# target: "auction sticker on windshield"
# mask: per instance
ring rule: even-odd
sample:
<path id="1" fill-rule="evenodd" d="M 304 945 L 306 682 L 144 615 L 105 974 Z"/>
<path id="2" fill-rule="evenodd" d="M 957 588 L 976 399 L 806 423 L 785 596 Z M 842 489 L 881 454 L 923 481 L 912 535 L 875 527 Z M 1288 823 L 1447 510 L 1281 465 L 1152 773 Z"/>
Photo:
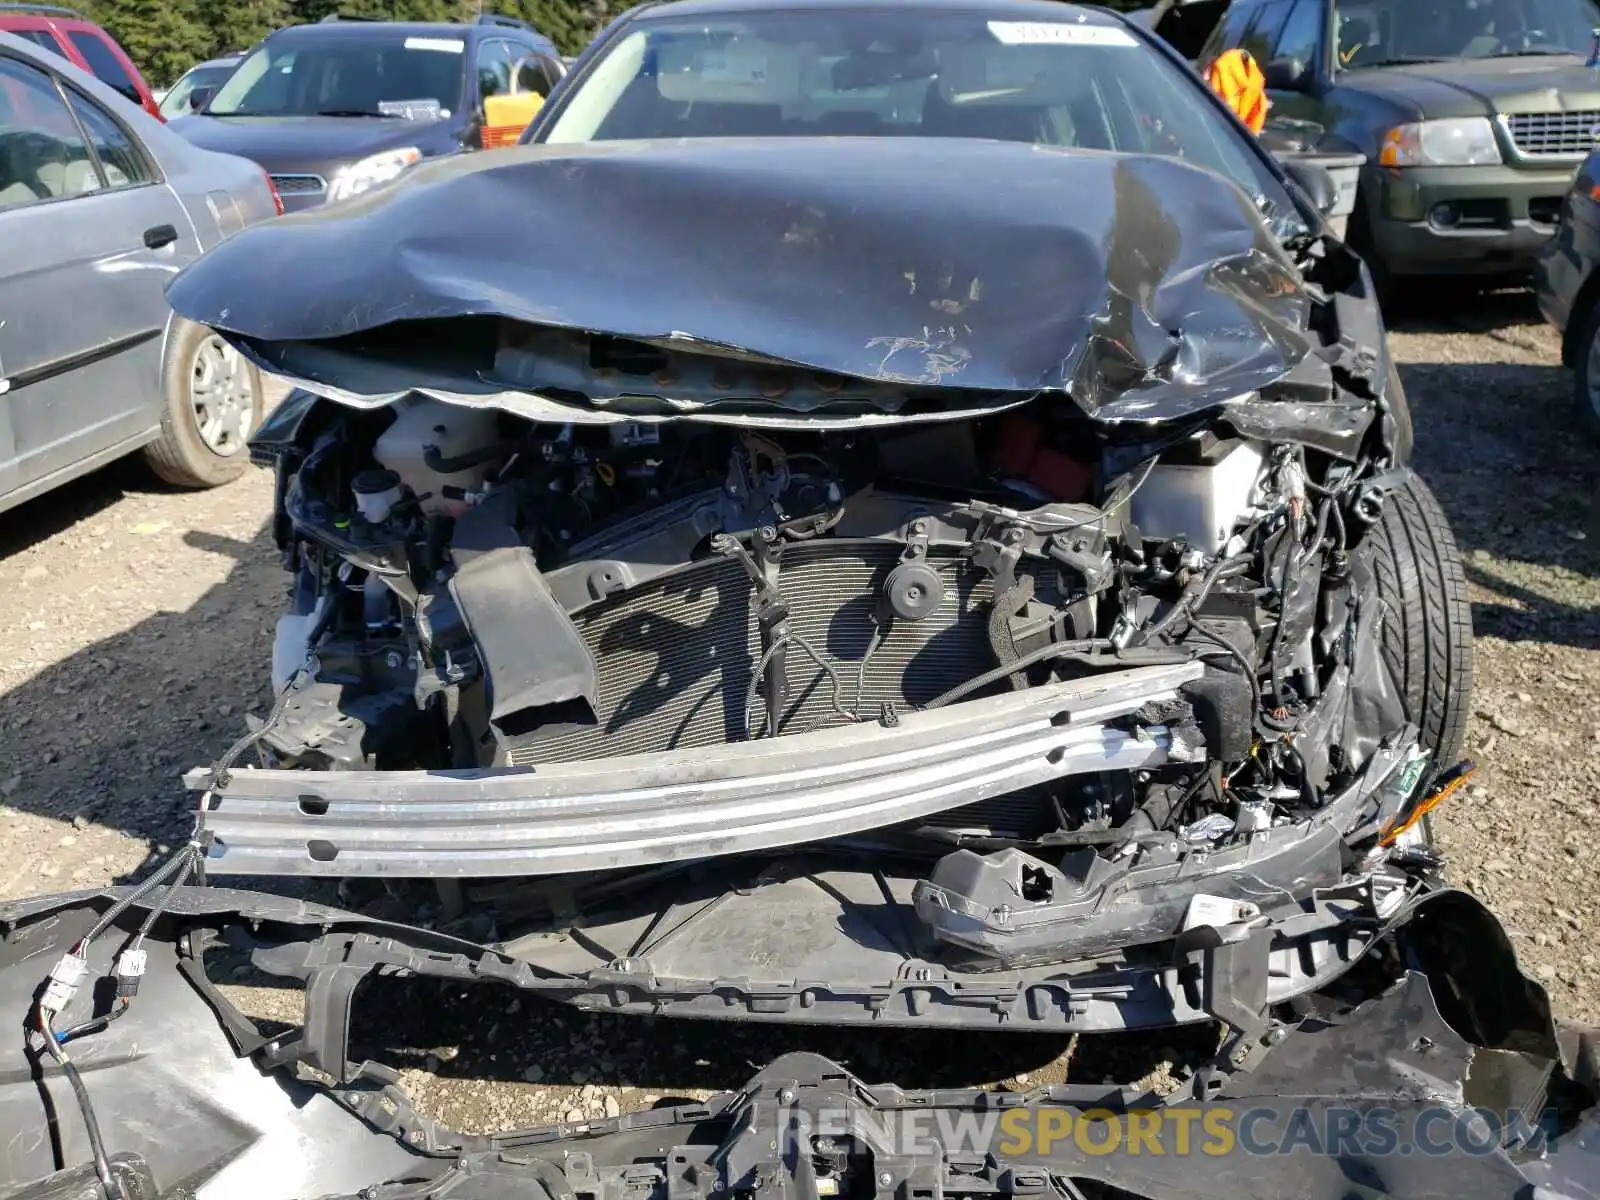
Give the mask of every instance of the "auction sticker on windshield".
<path id="1" fill-rule="evenodd" d="M 731 49 L 707 53 L 700 58 L 702 78 L 709 82 L 736 84 L 757 84 L 766 82 L 768 75 L 767 55 L 758 51 Z"/>
<path id="2" fill-rule="evenodd" d="M 1091 45 L 1137 47 L 1138 40 L 1122 28 L 1082 23 L 989 21 L 988 28 L 1001 43 L 1013 45 L 1039 45 L 1046 44 Z"/>
<path id="3" fill-rule="evenodd" d="M 428 37 L 418 37 L 406 37 L 404 47 L 409 50 L 435 51 L 460 54 L 464 52 L 464 41 L 459 39 Z"/>

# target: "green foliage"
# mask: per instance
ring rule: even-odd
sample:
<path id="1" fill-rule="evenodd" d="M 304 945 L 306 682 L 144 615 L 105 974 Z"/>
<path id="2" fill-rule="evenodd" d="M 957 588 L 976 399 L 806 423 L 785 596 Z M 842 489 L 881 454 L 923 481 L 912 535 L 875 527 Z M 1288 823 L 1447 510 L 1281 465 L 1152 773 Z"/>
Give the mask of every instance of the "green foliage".
<path id="1" fill-rule="evenodd" d="M 633 5 L 633 0 L 503 0 L 497 5 L 491 5 L 490 9 L 527 20 L 554 41 L 564 54 L 575 55 L 612 19 Z"/>
<path id="2" fill-rule="evenodd" d="M 437 21 L 474 20 L 481 12 L 495 12 L 524 19 L 551 38 L 565 54 L 576 54 L 611 19 L 632 5 L 635 0 L 81 0 L 78 9 L 107 28 L 156 88 L 169 85 L 194 63 L 231 51 L 247 49 L 267 34 L 286 25 L 317 21 L 332 13 L 397 20 Z"/>
<path id="3" fill-rule="evenodd" d="M 231 51 L 244 50 L 275 29 L 291 24 L 314 22 L 334 12 L 387 19 L 428 21 L 473 20 L 484 11 L 524 18 L 555 42 L 564 54 L 576 55 L 605 24 L 632 6 L 637 0 L 82 0 L 77 7 L 106 27 L 127 51 L 154 87 L 167 86 L 193 63 Z M 1112 8 L 1143 8 L 1154 0 L 1107 0 Z"/>
<path id="4" fill-rule="evenodd" d="M 212 40 L 200 16 L 197 0 L 94 0 L 87 8 L 86 14 L 106 28 L 149 78 L 165 81 L 173 79 L 196 60 L 208 56 Z"/>

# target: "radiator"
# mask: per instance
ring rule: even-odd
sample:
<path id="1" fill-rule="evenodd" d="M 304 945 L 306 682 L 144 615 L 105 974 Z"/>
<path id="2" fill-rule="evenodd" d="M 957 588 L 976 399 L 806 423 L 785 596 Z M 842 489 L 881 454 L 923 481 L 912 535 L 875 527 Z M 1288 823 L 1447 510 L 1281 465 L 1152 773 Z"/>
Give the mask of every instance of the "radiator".
<path id="1" fill-rule="evenodd" d="M 744 705 L 761 652 L 754 587 L 739 563 L 719 557 L 681 570 L 586 609 L 573 618 L 599 666 L 597 725 L 547 727 L 508 741 L 507 762 L 516 766 L 712 745 L 745 739 Z M 985 632 L 993 589 L 988 575 L 952 550 L 933 547 L 928 558 L 946 583 L 943 603 L 919 622 L 894 621 L 873 654 L 862 682 L 860 712 L 873 720 L 887 703 L 904 713 L 996 664 Z M 843 708 L 855 710 L 858 668 L 874 633 L 873 616 L 885 578 L 900 561 L 901 546 L 893 542 L 826 540 L 790 546 L 785 552 L 778 585 L 789 606 L 790 629 L 836 667 Z M 827 674 L 796 645 L 787 650 L 789 698 L 779 731 L 789 734 L 846 723 L 834 710 Z M 758 694 L 751 705 L 750 729 L 760 730 L 766 707 Z M 1054 571 L 1037 585 L 1042 599 L 1056 593 Z"/>

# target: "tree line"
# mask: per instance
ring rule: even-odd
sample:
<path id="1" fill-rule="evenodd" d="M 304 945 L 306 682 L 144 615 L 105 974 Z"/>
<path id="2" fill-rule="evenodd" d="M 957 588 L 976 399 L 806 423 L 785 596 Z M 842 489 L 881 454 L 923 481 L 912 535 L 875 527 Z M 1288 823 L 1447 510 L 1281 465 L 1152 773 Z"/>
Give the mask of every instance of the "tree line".
<path id="1" fill-rule="evenodd" d="M 130 55 L 153 87 L 166 87 L 197 62 L 229 52 L 245 50 L 267 34 L 283 26 L 318 21 L 331 13 L 396 20 L 445 21 L 474 19 L 483 11 L 526 19 L 554 41 L 564 54 L 577 54 L 604 25 L 638 0 L 77 0 L 54 0 L 74 7 L 105 27 Z M 1110 0 L 1110 7 L 1125 9 L 1140 8 L 1154 0 Z"/>
<path id="2" fill-rule="evenodd" d="M 67 4 L 107 28 L 132 58 L 153 87 L 166 87 L 194 63 L 232 51 L 245 50 L 267 34 L 286 25 L 315 22 L 332 13 L 396 20 L 473 20 L 482 11 L 523 18 L 554 40 L 565 54 L 576 54 L 605 23 L 629 6 L 634 0 L 77 0 L 55 0 Z"/>

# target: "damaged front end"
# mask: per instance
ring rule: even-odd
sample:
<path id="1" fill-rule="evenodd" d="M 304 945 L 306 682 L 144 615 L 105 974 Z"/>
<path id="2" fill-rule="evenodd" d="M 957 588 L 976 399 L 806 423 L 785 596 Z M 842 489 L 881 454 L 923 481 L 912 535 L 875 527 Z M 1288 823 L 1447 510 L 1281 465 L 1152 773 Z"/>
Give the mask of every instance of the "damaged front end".
<path id="1" fill-rule="evenodd" d="M 1445 674 L 1405 608 L 1455 551 L 1441 516 L 1431 529 L 1439 561 L 1414 562 L 1402 519 L 1437 509 L 1407 465 L 1410 426 L 1363 268 L 1331 240 L 1271 230 L 1237 187 L 1181 161 L 994 143 L 830 140 L 529 148 L 499 161 L 420 166 L 406 188 L 238 236 L 172 284 L 172 304 L 300 386 L 253 442 L 278 473 L 277 539 L 296 584 L 273 657 L 278 703 L 251 736 L 263 767 L 193 772 L 212 874 L 466 881 L 451 896 L 541 914 L 518 948 L 543 968 L 602 983 L 614 1006 L 781 1020 L 973 1024 L 1084 1030 L 1244 1018 L 1340 975 L 1433 879 L 1421 814 L 1452 782 L 1467 659 Z M 760 261 L 786 282 L 778 297 L 731 269 Z M 706 228 L 726 229 L 703 257 L 682 253 Z M 670 290 L 640 282 L 649 263 L 675 272 Z M 507 230 L 490 254 L 470 230 Z M 1063 220 L 1058 196 L 1088 197 Z M 1192 953 L 1231 960 L 1195 971 Z"/>
<path id="2" fill-rule="evenodd" d="M 494 981 L 557 999 L 589 985 L 533 966 L 511 951 L 268 895 L 200 888 L 129 902 L 128 888 L 0 904 L 0 1007 L 13 1014 L 53 1000 L 64 1027 L 96 1033 L 62 1038 L 80 1070 L 78 1098 L 38 1040 L 6 1039 L 0 1055 L 0 1193 L 10 1200 L 306 1200 L 576 1200 L 726 1200 L 1040 1195 L 1092 1200 L 1403 1197 L 1407 1200 L 1588 1200 L 1600 1194 L 1595 1031 L 1553 1023 L 1545 991 L 1519 972 L 1505 932 L 1477 900 L 1439 891 L 1398 911 L 1361 965 L 1336 984 L 1272 1009 L 1263 1022 L 1160 1092 L 1112 1079 L 1048 1084 L 1024 1091 L 873 1085 L 815 1053 L 780 1053 L 740 1089 L 701 1101 L 664 1100 L 650 1109 L 541 1127 L 462 1134 L 422 1110 L 393 1066 L 366 1057 L 349 1032 L 368 977 L 449 981 L 457 1006 L 472 999 L 458 985 Z M 234 980 L 264 977 L 304 988 L 302 1016 L 280 1010 L 270 1023 L 244 1010 Z M 136 937 L 145 957 L 137 999 L 112 1001 L 87 979 L 110 971 Z M 59 956 L 84 962 L 85 987 L 40 994 L 40 973 Z"/>

